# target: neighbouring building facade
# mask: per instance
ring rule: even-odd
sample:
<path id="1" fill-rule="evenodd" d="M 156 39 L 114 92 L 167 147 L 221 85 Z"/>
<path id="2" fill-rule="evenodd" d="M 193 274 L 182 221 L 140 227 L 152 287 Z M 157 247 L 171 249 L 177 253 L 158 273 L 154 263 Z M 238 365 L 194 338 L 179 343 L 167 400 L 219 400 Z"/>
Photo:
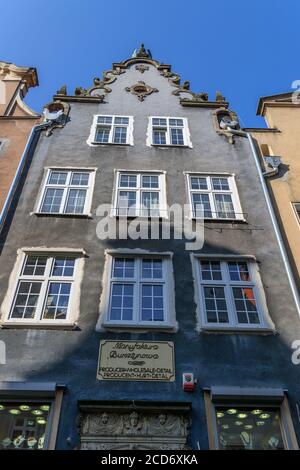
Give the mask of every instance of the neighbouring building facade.
<path id="1" fill-rule="evenodd" d="M 297 93 L 290 92 L 269 96 L 260 97 L 257 111 L 257 115 L 263 116 L 267 124 L 267 129 L 261 128 L 249 129 L 259 148 L 262 157 L 277 156 L 281 158 L 281 164 L 276 174 L 267 180 L 268 186 L 276 214 L 279 221 L 292 267 L 294 272 L 295 280 L 300 292 L 300 246 L 299 242 L 300 228 L 300 165 L 299 152 L 300 138 L 299 134 L 300 110 L 300 105 Z M 265 168 L 268 172 L 268 163 Z"/>
<path id="2" fill-rule="evenodd" d="M 64 85 L 47 106 L 47 129 L 41 132 L 23 188 L 1 246 L 0 267 L 1 345 L 6 351 L 6 359 L 0 366 L 0 448 L 67 449 L 297 449 L 300 437 L 299 404 L 299 367 L 293 363 L 291 344 L 300 337 L 299 319 L 251 149 L 224 97 L 218 91 L 213 101 L 206 94 L 191 92 L 188 80 L 183 83 L 170 66 L 153 59 L 142 45 L 129 60 L 116 63 L 88 88 L 79 87 L 70 95 Z M 143 222 L 153 220 L 153 237 L 139 236 Z M 205 237 L 203 246 L 190 240 L 196 229 Z M 173 215 L 183 206 L 187 209 L 180 221 Z M 235 132 L 230 130 L 229 123 L 234 123 Z M 180 222 L 184 222 L 184 237 Z"/>
<path id="3" fill-rule="evenodd" d="M 0 215 L 2 210 L 15 175 L 31 131 L 34 125 L 40 121 L 40 115 L 31 110 L 23 101 L 29 89 L 38 85 L 38 79 L 36 69 L 29 67 L 20 67 L 10 63 L 0 61 Z"/>

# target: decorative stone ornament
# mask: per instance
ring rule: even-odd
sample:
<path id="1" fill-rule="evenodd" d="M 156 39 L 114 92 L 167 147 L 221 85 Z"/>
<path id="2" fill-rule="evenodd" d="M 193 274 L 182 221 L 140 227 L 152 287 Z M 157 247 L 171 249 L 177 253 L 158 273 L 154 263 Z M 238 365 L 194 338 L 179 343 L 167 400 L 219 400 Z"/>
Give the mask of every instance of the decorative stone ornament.
<path id="1" fill-rule="evenodd" d="M 130 87 L 126 87 L 125 90 L 130 93 L 137 96 L 140 102 L 144 101 L 145 97 L 155 92 L 158 92 L 159 90 L 148 85 L 146 85 L 144 81 L 138 81 L 138 82 Z"/>
<path id="2" fill-rule="evenodd" d="M 214 127 L 217 134 L 225 136 L 230 144 L 234 144 L 234 136 L 230 131 L 225 128 L 222 128 L 220 124 L 223 118 L 227 119 L 229 123 L 230 122 L 236 123 L 235 126 L 236 124 L 235 130 L 241 129 L 238 123 L 238 118 L 236 113 L 227 109 L 224 107 L 220 107 L 212 112 L 213 120 Z"/>
<path id="3" fill-rule="evenodd" d="M 147 66 L 143 64 L 139 64 L 135 66 L 135 69 L 139 71 L 139 72 L 143 74 L 144 72 L 149 70 L 149 66 Z"/>
<path id="4" fill-rule="evenodd" d="M 141 44 L 140 48 L 137 50 L 135 50 L 132 56 L 134 58 L 145 58 L 150 59 L 152 58 L 151 53 L 149 49 L 147 50 L 145 49 L 144 44 Z"/>
<path id="5" fill-rule="evenodd" d="M 146 450 L 154 449 L 161 450 L 178 450 L 187 449 L 187 441 L 190 425 L 190 418 L 189 414 L 173 410 L 166 410 L 163 408 L 160 410 L 150 410 L 152 409 L 134 411 L 126 410 L 113 411 L 95 410 L 87 412 L 83 412 L 79 421 L 79 430 L 81 441 L 81 449 L 98 450 L 106 449 L 109 450 L 135 449 Z"/>
<path id="6" fill-rule="evenodd" d="M 46 132 L 46 136 L 48 137 L 53 134 L 54 129 L 59 128 L 63 128 L 66 124 L 68 121 L 68 117 L 70 109 L 70 105 L 67 103 L 60 101 L 56 101 L 58 100 L 52 102 L 45 105 L 44 108 L 45 109 L 50 113 L 56 113 L 60 111 L 63 113 L 56 119 L 52 121 L 50 126 L 47 128 Z"/>

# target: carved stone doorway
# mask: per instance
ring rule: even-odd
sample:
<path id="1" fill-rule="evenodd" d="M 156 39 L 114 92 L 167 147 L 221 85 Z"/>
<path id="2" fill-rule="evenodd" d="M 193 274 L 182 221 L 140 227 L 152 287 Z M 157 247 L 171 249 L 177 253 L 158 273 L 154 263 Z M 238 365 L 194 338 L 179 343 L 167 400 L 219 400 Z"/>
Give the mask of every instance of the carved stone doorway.
<path id="1" fill-rule="evenodd" d="M 187 442 L 190 425 L 190 417 L 191 407 L 189 403 L 181 403 L 121 402 L 86 402 L 79 402 L 80 416 L 79 422 L 80 444 L 80 450 L 180 450 L 188 448 Z"/>

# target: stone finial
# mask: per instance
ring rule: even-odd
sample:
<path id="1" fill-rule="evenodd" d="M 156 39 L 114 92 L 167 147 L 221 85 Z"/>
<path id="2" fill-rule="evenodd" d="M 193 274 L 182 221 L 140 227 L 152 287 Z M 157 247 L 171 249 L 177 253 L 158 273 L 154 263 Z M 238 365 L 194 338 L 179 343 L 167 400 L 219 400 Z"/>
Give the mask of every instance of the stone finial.
<path id="1" fill-rule="evenodd" d="M 131 56 L 134 58 L 146 58 L 151 59 L 152 57 L 150 50 L 146 50 L 143 43 L 142 43 L 139 49 L 134 51 L 133 55 Z"/>
<path id="2" fill-rule="evenodd" d="M 66 97 L 67 93 L 67 87 L 68 86 L 64 85 L 57 91 L 57 95 L 65 95 Z"/>
<path id="3" fill-rule="evenodd" d="M 220 91 L 216 91 L 216 94 L 215 101 L 220 102 L 225 102 L 226 100 L 226 98 L 222 95 Z"/>

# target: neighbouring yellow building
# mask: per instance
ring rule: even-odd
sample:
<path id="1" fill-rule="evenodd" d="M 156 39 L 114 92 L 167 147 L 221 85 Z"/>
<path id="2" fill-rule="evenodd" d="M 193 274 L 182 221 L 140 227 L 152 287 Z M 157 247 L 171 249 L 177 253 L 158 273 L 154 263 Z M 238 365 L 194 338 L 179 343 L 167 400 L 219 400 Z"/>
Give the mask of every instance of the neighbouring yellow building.
<path id="1" fill-rule="evenodd" d="M 281 228 L 282 234 L 295 276 L 295 280 L 300 290 L 300 100 L 292 93 L 283 93 L 281 94 L 261 97 L 258 104 L 257 114 L 264 117 L 268 127 L 266 129 L 260 128 L 252 128 L 244 129 L 252 134 L 259 148 L 266 171 L 269 171 L 268 164 L 267 166 L 263 157 L 270 156 L 277 156 L 281 157 L 281 163 L 277 174 L 266 178 L 268 187 Z"/>

